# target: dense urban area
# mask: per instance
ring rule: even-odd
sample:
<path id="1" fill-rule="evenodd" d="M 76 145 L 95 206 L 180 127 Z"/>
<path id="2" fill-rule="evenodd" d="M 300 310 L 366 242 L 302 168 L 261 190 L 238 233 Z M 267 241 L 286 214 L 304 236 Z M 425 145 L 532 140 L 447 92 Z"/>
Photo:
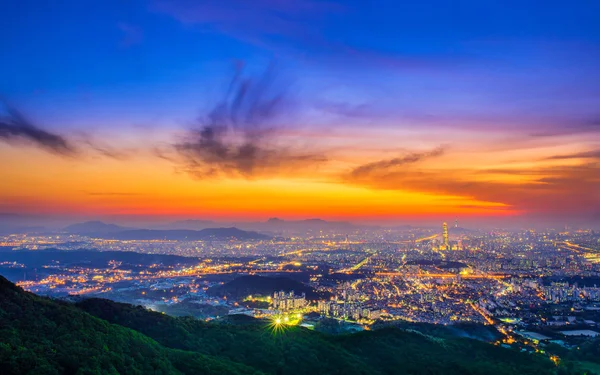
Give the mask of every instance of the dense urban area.
<path id="1" fill-rule="evenodd" d="M 58 299 L 77 301 L 90 297 L 99 297 L 133 304 L 174 316 L 191 316 L 208 321 L 231 315 L 246 315 L 269 320 L 274 331 L 294 324 L 309 329 L 335 333 L 369 330 L 388 325 L 428 323 L 450 326 L 479 325 L 490 327 L 488 342 L 526 352 L 545 354 L 557 364 L 565 353 L 600 335 L 600 231 L 566 228 L 541 231 L 472 230 L 463 228 L 456 222 L 425 228 L 406 226 L 394 228 L 367 227 L 311 228 L 300 231 L 257 232 L 225 227 L 203 239 L 189 240 L 186 236 L 204 231 L 148 231 L 144 234 L 121 231 L 102 223 L 87 223 L 56 233 L 7 234 L 1 237 L 0 273 L 26 290 Z M 92 225 L 99 233 L 86 233 L 82 225 Z"/>

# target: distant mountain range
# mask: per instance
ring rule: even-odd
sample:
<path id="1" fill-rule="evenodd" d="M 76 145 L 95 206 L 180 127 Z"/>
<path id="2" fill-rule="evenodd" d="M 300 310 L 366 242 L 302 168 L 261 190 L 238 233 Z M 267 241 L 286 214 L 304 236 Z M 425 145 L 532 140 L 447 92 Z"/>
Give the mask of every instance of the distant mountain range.
<path id="1" fill-rule="evenodd" d="M 315 231 L 328 230 L 345 231 L 352 230 L 361 227 L 348 222 L 336 221 L 327 221 L 320 219 L 295 220 L 291 221 L 277 218 L 272 218 L 263 222 L 236 222 L 218 223 L 210 220 L 194 219 L 178 221 L 168 224 L 159 226 L 157 229 L 175 229 L 198 230 L 220 226 L 235 227 L 245 230 L 278 233 L 305 233 Z"/>
<path id="2" fill-rule="evenodd" d="M 72 224 L 62 229 L 64 232 L 76 234 L 88 235 L 103 238 L 110 234 L 116 235 L 121 232 L 132 232 L 127 235 L 138 237 L 142 236 L 149 239 L 159 239 L 167 237 L 175 239 L 195 238 L 204 239 L 204 234 L 188 233 L 181 231 L 201 231 L 207 229 L 228 229 L 233 228 L 244 231 L 257 232 L 275 237 L 280 236 L 303 235 L 317 234 L 321 231 L 326 232 L 334 232 L 341 235 L 357 230 L 380 229 L 385 227 L 373 225 L 363 225 L 342 221 L 329 221 L 317 218 L 301 220 L 286 220 L 274 217 L 264 221 L 236 222 L 221 222 L 205 219 L 189 219 L 160 224 L 149 224 L 133 227 L 104 222 L 96 220 Z M 57 228 L 27 225 L 27 218 L 12 214 L 0 214 L 0 234 L 21 233 L 51 233 L 56 232 Z M 455 234 L 466 234 L 474 231 L 464 228 L 457 228 L 449 226 L 449 232 Z M 384 228 L 395 230 L 406 230 L 412 228 L 409 224 Z M 249 236 L 239 233 L 242 239 Z M 218 237 L 219 233 L 212 234 Z M 146 232 L 133 232 L 140 230 Z M 441 234 L 441 224 L 439 228 Z M 432 227 L 428 229 L 437 229 Z"/>
<path id="3" fill-rule="evenodd" d="M 227 240 L 231 239 L 242 240 L 266 240 L 272 237 L 251 231 L 245 231 L 234 227 L 228 228 L 208 228 L 200 230 L 196 230 L 174 229 L 170 230 L 150 229 L 134 229 L 120 226 L 113 224 L 108 224 L 98 221 L 87 222 L 71 225 L 65 228 L 65 232 L 106 239 L 125 240 L 186 240 L 190 241 L 205 240 Z"/>
<path id="4" fill-rule="evenodd" d="M 276 218 L 272 218 L 263 222 L 235 222 L 225 223 L 208 220 L 194 219 L 178 221 L 149 228 L 134 228 L 96 221 L 89 221 L 70 225 L 63 229 L 69 233 L 93 236 L 100 238 L 111 238 L 123 240 L 150 240 L 154 239 L 193 240 L 203 240 L 212 237 L 217 238 L 232 237 L 240 239 L 266 239 L 265 235 L 256 232 L 270 233 L 274 235 L 281 234 L 298 234 L 322 231 L 349 231 L 364 227 L 358 226 L 348 222 L 338 221 L 331 222 L 320 219 L 312 219 L 289 221 Z"/>
<path id="5" fill-rule="evenodd" d="M 231 239 L 240 240 L 267 240 L 272 237 L 255 232 L 241 230 L 232 226 L 231 228 L 209 228 L 197 231 L 195 230 L 160 230 L 142 229 L 122 231 L 121 232 L 104 234 L 102 238 L 121 240 L 185 240 L 189 241 L 210 240 L 227 240 Z"/>

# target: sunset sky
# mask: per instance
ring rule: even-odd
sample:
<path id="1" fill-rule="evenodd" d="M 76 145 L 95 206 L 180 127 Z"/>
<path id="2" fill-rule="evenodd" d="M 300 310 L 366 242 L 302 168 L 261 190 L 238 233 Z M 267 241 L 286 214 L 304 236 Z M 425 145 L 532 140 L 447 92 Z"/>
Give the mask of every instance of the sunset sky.
<path id="1" fill-rule="evenodd" d="M 274 216 L 291 219 L 318 218 L 364 222 L 401 222 L 462 219 L 470 223 L 539 220 L 550 223 L 589 223 L 600 218 L 600 3 L 595 0 L 557 1 L 377 1 L 253 0 L 48 1 L 12 0 L 0 2 L 0 99 L 0 213 L 91 218 L 196 218 L 222 220 L 263 220 Z"/>

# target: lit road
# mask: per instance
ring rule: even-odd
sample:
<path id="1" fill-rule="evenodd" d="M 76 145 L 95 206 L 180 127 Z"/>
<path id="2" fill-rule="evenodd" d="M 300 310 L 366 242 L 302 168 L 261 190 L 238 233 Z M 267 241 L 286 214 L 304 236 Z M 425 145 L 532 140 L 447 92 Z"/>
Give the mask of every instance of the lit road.
<path id="1" fill-rule="evenodd" d="M 557 244 L 562 244 L 568 248 L 568 249 L 578 251 L 585 251 L 597 253 L 600 253 L 600 250 L 587 247 L 575 244 L 572 243 L 568 241 L 563 241 L 565 242 L 557 242 Z"/>
<path id="2" fill-rule="evenodd" d="M 417 243 L 429 240 L 432 240 L 439 236 L 439 234 L 435 234 L 427 237 L 420 238 L 414 241 Z"/>
<path id="3" fill-rule="evenodd" d="M 345 273 L 349 273 L 355 271 L 359 269 L 363 266 L 368 263 L 368 262 L 372 256 L 365 257 L 362 261 L 351 267 L 346 269 L 340 270 L 337 272 Z"/>

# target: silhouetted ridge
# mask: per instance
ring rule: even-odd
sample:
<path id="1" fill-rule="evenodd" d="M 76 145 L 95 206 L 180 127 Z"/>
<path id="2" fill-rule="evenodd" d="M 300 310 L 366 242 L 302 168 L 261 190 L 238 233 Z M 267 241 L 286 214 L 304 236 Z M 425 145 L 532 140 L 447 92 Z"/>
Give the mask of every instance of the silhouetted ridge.
<path id="1" fill-rule="evenodd" d="M 0 294 L 4 295 L 6 293 L 13 292 L 17 292 L 26 293 L 23 289 L 14 284 L 4 277 L 0 275 Z"/>
<path id="2" fill-rule="evenodd" d="M 210 228 L 199 230 L 155 230 L 145 229 L 131 230 L 114 233 L 104 234 L 99 237 L 120 240 L 185 240 L 189 241 L 206 240 L 267 240 L 271 237 L 255 232 L 247 231 L 232 227 L 230 228 Z"/>

